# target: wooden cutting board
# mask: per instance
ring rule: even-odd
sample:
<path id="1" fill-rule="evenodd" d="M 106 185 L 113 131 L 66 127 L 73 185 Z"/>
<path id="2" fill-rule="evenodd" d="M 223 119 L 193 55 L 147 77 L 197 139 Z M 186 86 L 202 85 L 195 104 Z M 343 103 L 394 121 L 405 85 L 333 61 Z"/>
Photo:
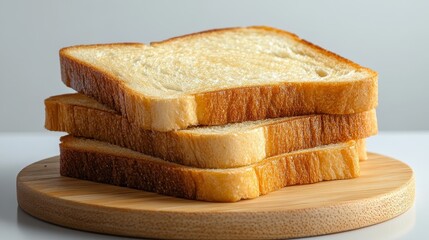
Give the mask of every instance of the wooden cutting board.
<path id="1" fill-rule="evenodd" d="M 59 176 L 59 158 L 55 157 L 39 161 L 24 168 L 17 177 L 17 196 L 20 207 L 29 214 L 46 221 L 68 227 L 88 231 L 118 235 L 153 238 L 186 239 L 265 239 L 299 237 L 325 234 L 349 230 L 376 224 L 395 217 L 405 212 L 413 205 L 415 192 L 415 183 L 412 169 L 400 161 L 376 154 L 369 154 L 369 160 L 361 162 L 361 176 L 355 179 L 325 182 L 308 185 L 287 187 L 283 189 L 252 200 L 246 200 L 235 203 L 212 203 L 174 198 L 146 192 Z"/>

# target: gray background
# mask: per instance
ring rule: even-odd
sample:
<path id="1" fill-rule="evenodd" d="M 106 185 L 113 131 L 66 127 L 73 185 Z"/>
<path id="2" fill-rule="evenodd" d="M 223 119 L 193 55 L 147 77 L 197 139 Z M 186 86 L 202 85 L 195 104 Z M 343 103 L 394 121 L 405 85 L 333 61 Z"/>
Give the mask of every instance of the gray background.
<path id="1" fill-rule="evenodd" d="M 62 47 L 76 44 L 118 42 L 150 42 L 197 31 L 222 27 L 256 25 L 267 25 L 291 31 L 310 41 L 379 72 L 379 104 L 378 113 L 380 130 L 428 130 L 429 109 L 426 105 L 429 101 L 428 87 L 429 65 L 429 1 L 421 0 L 367 0 L 351 1 L 335 0 L 311 1 L 307 0 L 291 1 L 239 1 L 227 0 L 205 1 L 192 0 L 184 1 L 57 1 L 40 0 L 34 1 L 10 0 L 0 0 L 0 132 L 27 131 L 43 131 L 44 112 L 43 99 L 49 96 L 73 91 L 64 87 L 60 80 L 58 50 Z"/>

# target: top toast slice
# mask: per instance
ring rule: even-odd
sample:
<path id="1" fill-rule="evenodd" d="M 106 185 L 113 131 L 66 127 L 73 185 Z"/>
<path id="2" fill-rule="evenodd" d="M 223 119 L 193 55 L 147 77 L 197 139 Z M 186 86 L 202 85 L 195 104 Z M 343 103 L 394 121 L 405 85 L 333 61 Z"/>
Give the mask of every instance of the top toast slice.
<path id="1" fill-rule="evenodd" d="M 129 120 L 143 128 L 164 131 L 186 128 L 193 125 L 220 125 L 228 123 L 316 113 L 347 114 L 365 111 L 375 108 L 377 104 L 377 73 L 352 62 L 301 39 L 295 35 L 284 31 L 267 27 L 249 27 L 213 30 L 179 37 L 148 45 L 137 43 L 126 43 L 72 46 L 60 50 L 61 72 L 63 82 L 78 91 L 94 98 L 119 112 Z"/>

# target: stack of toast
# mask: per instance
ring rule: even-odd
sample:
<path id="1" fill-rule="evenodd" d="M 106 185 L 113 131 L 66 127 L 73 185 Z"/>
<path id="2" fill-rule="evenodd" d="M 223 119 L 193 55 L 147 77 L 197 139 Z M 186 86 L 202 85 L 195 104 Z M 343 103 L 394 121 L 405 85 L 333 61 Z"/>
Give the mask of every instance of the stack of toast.
<path id="1" fill-rule="evenodd" d="M 45 100 L 46 118 L 45 126 L 49 130 L 66 132 L 70 135 L 60 138 L 60 173 L 64 176 L 144 190 L 177 197 L 207 201 L 230 202 L 254 198 L 291 185 L 316 183 L 323 181 L 355 178 L 360 175 L 359 160 L 366 160 L 365 139 L 377 133 L 377 121 L 375 109 L 378 101 L 377 86 L 377 73 L 321 48 L 285 31 L 268 27 L 247 27 L 213 30 L 187 35 L 149 44 L 125 43 L 71 46 L 60 50 L 61 76 L 64 83 L 79 93 L 54 96 Z"/>

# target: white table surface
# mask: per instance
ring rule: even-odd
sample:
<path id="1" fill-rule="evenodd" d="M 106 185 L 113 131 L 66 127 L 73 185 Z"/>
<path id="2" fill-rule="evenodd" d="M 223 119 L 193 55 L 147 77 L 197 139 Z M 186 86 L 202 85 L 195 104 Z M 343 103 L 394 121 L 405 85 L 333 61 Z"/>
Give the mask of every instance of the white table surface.
<path id="1" fill-rule="evenodd" d="M 0 239 L 124 239 L 129 239 L 68 229 L 41 221 L 28 215 L 19 208 L 16 201 L 16 187 L 15 182 L 16 176 L 20 170 L 31 163 L 51 156 L 58 155 L 58 139 L 61 134 L 45 132 L 47 133 L 0 133 Z M 368 150 L 399 159 L 408 164 L 414 169 L 416 176 L 416 197 L 415 206 L 407 212 L 396 218 L 386 222 L 357 230 L 311 238 L 312 239 L 429 239 L 429 159 L 428 155 L 429 147 L 429 132 L 381 132 L 379 135 L 368 140 Z"/>

